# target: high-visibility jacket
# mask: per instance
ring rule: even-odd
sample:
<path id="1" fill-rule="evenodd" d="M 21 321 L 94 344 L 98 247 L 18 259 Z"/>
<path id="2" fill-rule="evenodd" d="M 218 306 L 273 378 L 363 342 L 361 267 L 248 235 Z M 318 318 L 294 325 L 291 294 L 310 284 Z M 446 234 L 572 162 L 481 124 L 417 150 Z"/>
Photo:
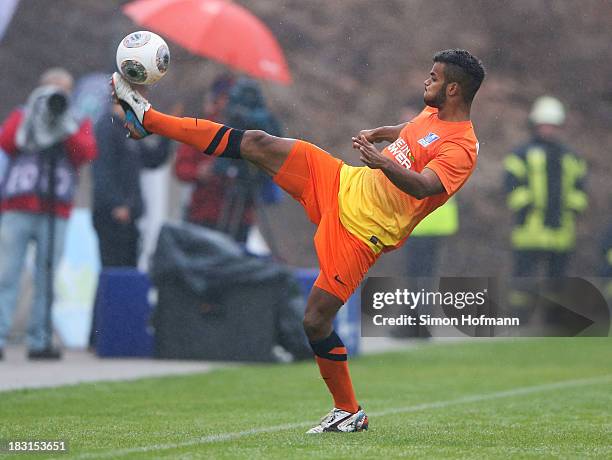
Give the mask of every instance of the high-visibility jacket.
<path id="1" fill-rule="evenodd" d="M 507 202 L 509 209 L 515 213 L 515 223 L 512 232 L 512 244 L 515 250 L 540 250 L 556 252 L 569 252 L 574 248 L 576 235 L 576 213 L 582 211 L 587 207 L 588 199 L 584 189 L 584 181 L 587 170 L 586 162 L 573 153 L 565 146 L 559 143 L 535 138 L 505 158 Z"/>
<path id="2" fill-rule="evenodd" d="M 459 223 L 458 207 L 454 195 L 446 203 L 435 210 L 421 221 L 412 232 L 410 237 L 438 237 L 454 235 L 458 231 Z"/>

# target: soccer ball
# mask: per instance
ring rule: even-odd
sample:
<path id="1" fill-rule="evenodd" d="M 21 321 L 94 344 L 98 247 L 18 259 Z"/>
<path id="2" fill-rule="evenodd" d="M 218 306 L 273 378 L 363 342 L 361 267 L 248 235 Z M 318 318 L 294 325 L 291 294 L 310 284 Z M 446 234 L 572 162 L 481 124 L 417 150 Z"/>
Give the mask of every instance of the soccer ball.
<path id="1" fill-rule="evenodd" d="M 165 41 L 158 35 L 149 31 L 138 31 L 128 34 L 119 44 L 116 54 L 116 63 L 118 69 L 125 79 L 134 84 L 145 85 L 149 85 L 155 83 L 165 75 L 168 69 L 170 57 L 169 49 Z"/>

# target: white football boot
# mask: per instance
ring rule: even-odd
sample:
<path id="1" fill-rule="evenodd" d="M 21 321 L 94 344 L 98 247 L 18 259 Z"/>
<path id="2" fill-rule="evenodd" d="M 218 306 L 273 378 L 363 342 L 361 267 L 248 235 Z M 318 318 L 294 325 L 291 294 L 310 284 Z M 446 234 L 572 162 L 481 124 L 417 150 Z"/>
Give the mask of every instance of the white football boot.
<path id="1" fill-rule="evenodd" d="M 311 434 L 327 432 L 357 432 L 367 430 L 369 424 L 368 417 L 360 406 L 358 412 L 352 413 L 336 408 L 332 409 L 326 416 L 322 418 L 320 423 L 307 431 L 307 434 Z"/>
<path id="2" fill-rule="evenodd" d="M 139 92 L 132 88 L 130 84 L 117 72 L 113 72 L 111 83 L 113 90 L 113 94 L 125 112 L 125 122 L 132 138 L 137 139 L 142 139 L 150 134 L 144 127 L 143 123 L 145 112 L 150 109 L 151 105 Z"/>

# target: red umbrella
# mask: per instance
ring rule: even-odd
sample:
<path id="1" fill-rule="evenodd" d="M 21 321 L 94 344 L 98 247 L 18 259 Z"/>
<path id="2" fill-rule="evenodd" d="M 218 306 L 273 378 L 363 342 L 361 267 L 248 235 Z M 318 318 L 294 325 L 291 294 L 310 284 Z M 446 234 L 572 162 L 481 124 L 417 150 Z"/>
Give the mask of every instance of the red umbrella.
<path id="1" fill-rule="evenodd" d="M 244 72 L 253 77 L 275 81 L 285 84 L 291 83 L 291 77 L 281 48 L 268 28 L 256 17 L 246 9 L 228 0 L 136 0 L 123 7 L 123 11 L 135 22 L 179 44 L 193 53 L 207 57 Z"/>

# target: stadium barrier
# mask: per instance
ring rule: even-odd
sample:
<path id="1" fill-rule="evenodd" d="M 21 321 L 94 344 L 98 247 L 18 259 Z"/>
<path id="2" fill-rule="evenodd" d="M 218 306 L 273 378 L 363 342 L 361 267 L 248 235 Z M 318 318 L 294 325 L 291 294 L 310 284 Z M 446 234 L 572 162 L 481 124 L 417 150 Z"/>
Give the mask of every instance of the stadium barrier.
<path id="1" fill-rule="evenodd" d="M 96 354 L 101 357 L 149 357 L 205 359 L 229 359 L 232 355 L 238 360 L 269 360 L 270 355 L 262 349 L 268 350 L 273 343 L 273 334 L 262 334 L 262 329 L 274 329 L 271 317 L 267 327 L 262 327 L 266 315 L 258 314 L 246 305 L 242 308 L 240 302 L 230 317 L 217 311 L 207 315 L 202 315 L 201 304 L 197 309 L 196 317 L 189 317 L 195 313 L 192 307 L 197 300 L 185 298 L 185 291 L 162 290 L 160 301 L 170 306 L 156 320 L 161 330 L 156 342 L 153 332 L 152 322 L 153 308 L 148 300 L 152 285 L 148 275 L 135 269 L 113 268 L 103 270 L 100 275 L 94 310 L 95 314 L 94 341 Z M 357 291 L 340 311 L 333 325 L 353 357 L 359 353 L 360 329 L 360 299 Z M 296 268 L 292 270 L 304 297 L 308 294 L 318 273 L 317 269 Z M 191 334 L 189 330 L 197 335 L 188 340 L 190 351 L 184 351 L 188 344 L 178 345 L 179 350 L 175 351 L 164 348 L 164 343 L 182 341 Z M 256 327 L 252 333 L 259 337 L 254 342 L 245 343 L 238 331 L 247 332 L 249 325 Z M 181 329 L 178 323 L 185 315 L 191 319 L 185 322 L 188 327 L 179 334 L 173 325 Z M 247 329 L 239 328 L 232 321 L 240 318 Z M 253 347 L 254 343 L 263 348 Z M 158 323 L 166 321 L 163 325 Z"/>
<path id="2" fill-rule="evenodd" d="M 100 274 L 94 309 L 94 345 L 96 354 L 101 357 L 153 357 L 154 341 L 153 333 L 150 323 L 152 308 L 148 298 L 151 287 L 151 283 L 147 275 L 133 268 L 112 268 L 103 270 Z"/>

